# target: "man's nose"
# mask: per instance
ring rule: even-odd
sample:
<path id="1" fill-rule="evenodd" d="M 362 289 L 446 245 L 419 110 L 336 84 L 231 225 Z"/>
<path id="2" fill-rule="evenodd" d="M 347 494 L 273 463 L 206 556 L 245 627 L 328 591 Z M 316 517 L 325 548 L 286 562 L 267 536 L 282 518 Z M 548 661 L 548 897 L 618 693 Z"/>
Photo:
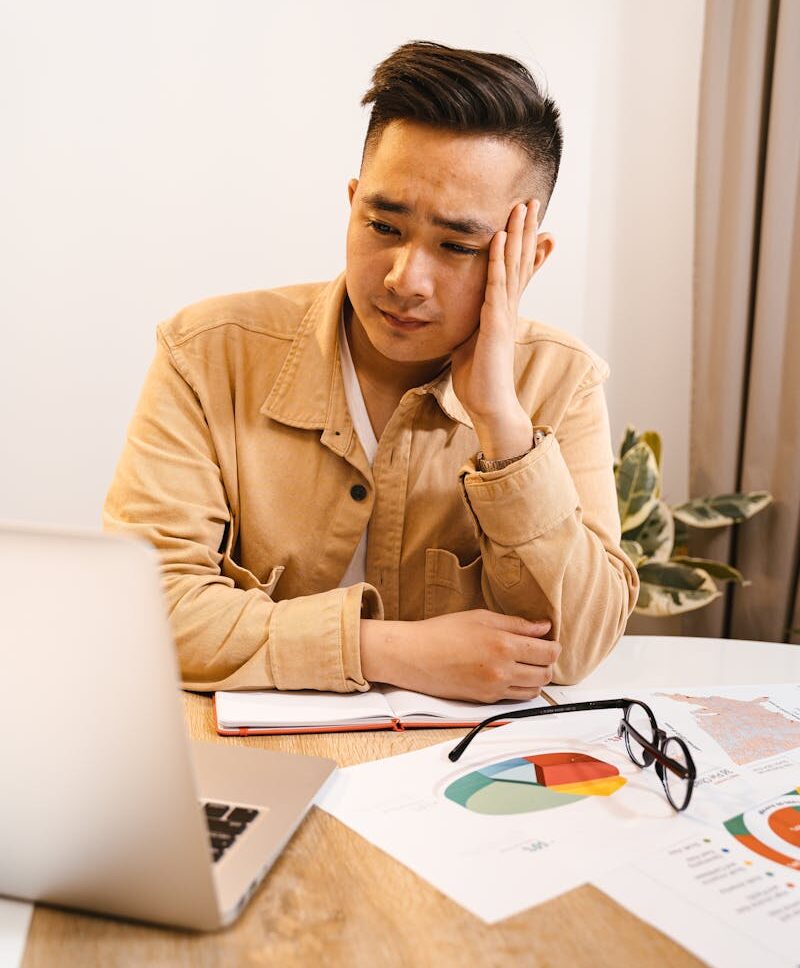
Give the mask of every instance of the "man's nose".
<path id="1" fill-rule="evenodd" d="M 384 281 L 386 288 L 400 298 L 406 300 L 421 300 L 429 298 L 433 295 L 433 278 L 432 267 L 427 256 L 421 248 L 408 245 L 397 250 L 391 269 L 387 274 Z"/>

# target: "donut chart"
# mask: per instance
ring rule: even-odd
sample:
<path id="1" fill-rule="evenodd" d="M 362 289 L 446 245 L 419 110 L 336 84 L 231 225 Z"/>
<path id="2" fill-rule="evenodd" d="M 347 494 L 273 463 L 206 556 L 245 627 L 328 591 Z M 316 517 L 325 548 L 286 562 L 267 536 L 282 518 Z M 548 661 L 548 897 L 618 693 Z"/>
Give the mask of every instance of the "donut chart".
<path id="1" fill-rule="evenodd" d="M 800 871 L 800 786 L 782 796 L 775 798 L 734 817 L 724 823 L 726 830 L 748 849 L 773 862 Z"/>
<path id="2" fill-rule="evenodd" d="M 459 777 L 445 788 L 444 797 L 472 812 L 488 815 L 512 815 L 556 808 L 592 796 L 610 796 L 627 783 L 615 766 L 584 753 L 566 751 L 541 753 L 515 757 L 483 766 Z"/>

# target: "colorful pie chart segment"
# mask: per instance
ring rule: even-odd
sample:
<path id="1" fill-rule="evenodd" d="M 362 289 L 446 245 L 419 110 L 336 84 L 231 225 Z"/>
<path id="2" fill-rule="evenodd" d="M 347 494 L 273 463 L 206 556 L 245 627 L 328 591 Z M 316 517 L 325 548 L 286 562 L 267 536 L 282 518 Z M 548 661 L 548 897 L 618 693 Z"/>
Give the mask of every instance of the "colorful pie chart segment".
<path id="1" fill-rule="evenodd" d="M 580 800 L 590 796 L 610 796 L 627 783 L 614 766 L 587 754 L 575 752 L 551 752 L 512 758 L 483 766 L 460 777 L 448 785 L 444 792 L 445 797 L 473 812 L 490 815 L 509 815 L 550 809 Z"/>
<path id="2" fill-rule="evenodd" d="M 728 820 L 724 825 L 729 833 L 750 850 L 776 863 L 800 871 L 800 786 L 784 795 Z"/>

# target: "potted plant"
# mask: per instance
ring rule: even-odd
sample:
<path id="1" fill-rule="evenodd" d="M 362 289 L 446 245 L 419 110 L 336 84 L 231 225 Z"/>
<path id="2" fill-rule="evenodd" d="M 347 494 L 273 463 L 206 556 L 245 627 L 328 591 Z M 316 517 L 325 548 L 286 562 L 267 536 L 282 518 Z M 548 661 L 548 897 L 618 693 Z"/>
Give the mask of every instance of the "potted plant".
<path id="1" fill-rule="evenodd" d="M 627 427 L 614 468 L 622 535 L 622 548 L 637 568 L 641 586 L 635 613 L 655 617 L 672 616 L 706 606 L 722 595 L 717 583 L 734 581 L 742 585 L 749 584 L 737 569 L 726 563 L 690 556 L 688 546 L 689 528 L 717 528 L 733 525 L 753 516 L 773 501 L 769 492 L 761 491 L 697 498 L 676 506 L 670 506 L 662 499 L 661 472 L 662 445 L 660 436 L 651 430 L 638 434 L 633 427 Z"/>

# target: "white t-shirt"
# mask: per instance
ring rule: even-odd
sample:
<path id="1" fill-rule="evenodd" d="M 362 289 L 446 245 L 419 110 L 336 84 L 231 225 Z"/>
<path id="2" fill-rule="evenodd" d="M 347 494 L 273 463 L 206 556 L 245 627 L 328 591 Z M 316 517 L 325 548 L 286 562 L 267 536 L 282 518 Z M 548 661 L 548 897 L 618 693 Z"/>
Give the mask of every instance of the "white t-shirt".
<path id="1" fill-rule="evenodd" d="M 378 447 L 378 443 L 368 415 L 363 395 L 353 363 L 345 330 L 344 317 L 342 312 L 339 331 L 340 356 L 345 395 L 348 408 L 358 437 L 370 466 L 372 466 Z M 347 587 L 365 580 L 366 557 L 368 526 L 362 535 L 351 561 L 338 587 Z"/>

